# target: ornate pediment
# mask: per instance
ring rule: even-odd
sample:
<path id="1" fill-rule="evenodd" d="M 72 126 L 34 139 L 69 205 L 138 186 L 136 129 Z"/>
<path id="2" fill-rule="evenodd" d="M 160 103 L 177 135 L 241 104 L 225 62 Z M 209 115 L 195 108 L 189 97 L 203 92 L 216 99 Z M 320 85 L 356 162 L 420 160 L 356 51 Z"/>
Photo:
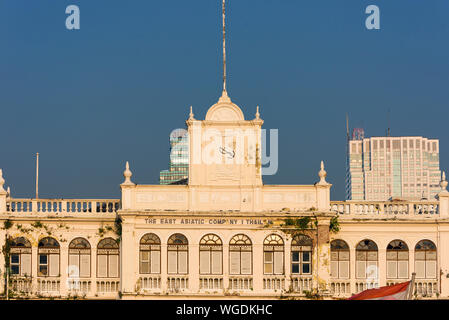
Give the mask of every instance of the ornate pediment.
<path id="1" fill-rule="evenodd" d="M 228 122 L 237 121 L 245 121 L 243 113 L 239 107 L 233 103 L 232 103 L 230 99 L 224 91 L 222 96 L 217 103 L 212 106 L 208 111 L 205 118 L 206 121 L 224 121 Z"/>

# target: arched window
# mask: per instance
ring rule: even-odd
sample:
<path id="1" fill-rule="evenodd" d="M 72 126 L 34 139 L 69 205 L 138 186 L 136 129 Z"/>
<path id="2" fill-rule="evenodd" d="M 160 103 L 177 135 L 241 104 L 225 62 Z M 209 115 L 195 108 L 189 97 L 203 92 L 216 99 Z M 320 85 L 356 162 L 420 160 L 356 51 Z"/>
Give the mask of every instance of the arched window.
<path id="1" fill-rule="evenodd" d="M 38 276 L 47 277 L 47 276 L 54 277 L 59 277 L 60 275 L 59 265 L 60 261 L 60 245 L 55 239 L 50 237 L 47 237 L 40 240 L 38 244 Z"/>
<path id="2" fill-rule="evenodd" d="M 90 278 L 91 274 L 91 247 L 89 243 L 86 239 L 82 238 L 75 238 L 70 242 L 69 247 L 68 273 L 70 277 Z"/>
<path id="3" fill-rule="evenodd" d="M 168 240 L 167 248 L 168 252 L 168 274 L 188 274 L 188 239 L 183 235 L 178 233 L 172 235 Z"/>
<path id="4" fill-rule="evenodd" d="M 400 240 L 394 240 L 389 243 L 387 247 L 387 279 L 407 279 L 409 274 L 408 267 L 409 263 L 409 250 L 407 245 L 404 241 Z"/>
<path id="5" fill-rule="evenodd" d="M 291 260 L 292 274 L 299 274 L 310 275 L 312 272 L 311 259 L 312 261 L 312 246 L 313 246 L 311 238 L 305 235 L 297 235 L 293 237 L 291 247 Z"/>
<path id="6" fill-rule="evenodd" d="M 97 249 L 97 278 L 115 278 L 119 277 L 119 246 L 116 240 L 112 238 L 106 238 L 101 240 L 98 244 Z"/>
<path id="7" fill-rule="evenodd" d="M 211 234 L 206 234 L 200 241 L 200 274 L 216 274 L 222 275 L 222 255 L 223 247 L 222 240 L 217 235 Z"/>
<path id="8" fill-rule="evenodd" d="M 264 274 L 275 275 L 279 275 L 284 274 L 284 242 L 280 235 L 272 234 L 265 238 L 264 243 Z"/>
<path id="9" fill-rule="evenodd" d="M 356 247 L 356 278 L 365 279 L 378 279 L 378 248 L 376 243 L 370 240 L 366 239 L 358 243 Z"/>
<path id="10" fill-rule="evenodd" d="M 13 275 L 24 276 L 31 276 L 31 255 L 32 251 L 30 242 L 26 238 L 22 237 L 19 237 L 12 240 L 10 244 L 10 260 L 11 272 Z"/>
<path id="11" fill-rule="evenodd" d="M 350 267 L 350 252 L 348 244 L 345 241 L 337 239 L 332 241 L 330 245 L 331 249 L 331 277 L 337 279 L 349 279 L 350 275 L 349 269 Z"/>
<path id="12" fill-rule="evenodd" d="M 415 266 L 416 278 L 436 279 L 436 275 L 437 261 L 437 253 L 435 244 L 429 240 L 421 240 L 416 244 L 415 249 Z"/>
<path id="13" fill-rule="evenodd" d="M 160 274 L 161 247 L 161 242 L 158 236 L 153 233 L 148 233 L 143 236 L 140 241 L 140 274 Z"/>
<path id="14" fill-rule="evenodd" d="M 230 241 L 229 247 L 230 263 L 230 275 L 248 275 L 252 274 L 252 243 L 250 239 L 246 235 L 242 234 L 238 234 L 233 237 Z"/>

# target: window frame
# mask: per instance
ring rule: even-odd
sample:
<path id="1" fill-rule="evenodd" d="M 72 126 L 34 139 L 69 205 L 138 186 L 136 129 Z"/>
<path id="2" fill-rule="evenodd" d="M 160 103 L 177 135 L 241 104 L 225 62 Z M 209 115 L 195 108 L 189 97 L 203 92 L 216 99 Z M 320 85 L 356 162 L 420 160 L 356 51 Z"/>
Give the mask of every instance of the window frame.
<path id="1" fill-rule="evenodd" d="M 337 277 L 332 277 L 333 279 L 337 279 L 346 280 L 351 278 L 351 265 L 350 248 L 346 241 L 345 241 L 341 239 L 335 239 L 331 241 L 330 246 L 331 255 L 330 259 L 332 265 L 332 262 L 337 262 Z M 348 267 L 347 274 L 348 272 L 348 277 L 342 277 L 341 275 L 340 262 L 342 261 L 347 261 L 348 263 Z M 341 255 L 339 255 L 343 252 L 347 252 L 348 254 L 348 259 L 346 260 L 341 259 Z M 335 243 L 339 243 L 340 248 L 334 248 L 333 250 L 332 245 Z M 338 253 L 337 254 L 337 260 L 333 260 L 332 253 L 334 252 Z"/>
<path id="2" fill-rule="evenodd" d="M 183 234 L 179 233 L 175 233 L 170 236 L 167 242 L 167 275 L 189 275 L 189 243 L 187 237 Z M 173 251 L 176 252 L 176 272 L 169 272 L 169 251 Z M 181 273 L 179 272 L 180 252 L 186 252 L 187 259 L 186 264 L 186 272 Z M 181 241 L 181 243 L 176 243 L 177 241 Z M 176 239 L 174 238 L 179 237 Z"/>
<path id="3" fill-rule="evenodd" d="M 312 257 L 314 248 L 313 246 L 313 242 L 312 238 L 306 235 L 302 234 L 296 234 L 292 239 L 291 248 L 290 253 L 291 257 L 290 261 L 291 275 L 296 276 L 311 276 L 313 272 L 312 265 Z M 307 273 L 303 272 L 304 265 L 309 265 L 309 272 Z M 293 261 L 294 253 L 298 252 L 298 261 Z M 293 268 L 294 264 L 298 266 L 298 272 L 293 272 Z M 304 262 L 304 255 L 307 254 L 309 255 L 309 260 Z"/>
<path id="4" fill-rule="evenodd" d="M 91 278 L 92 274 L 92 253 L 91 246 L 88 240 L 82 237 L 78 237 L 73 239 L 70 243 L 68 247 L 68 257 L 67 255 L 68 262 L 68 266 L 70 266 L 70 257 L 76 255 L 74 256 L 78 256 L 79 269 L 79 278 Z M 89 256 L 89 274 L 90 275 L 81 277 L 81 267 L 80 269 L 81 261 L 81 256 Z M 79 241 L 83 242 L 89 246 L 84 248 L 82 247 L 76 245 L 79 245 L 75 243 L 75 241 Z M 68 277 L 70 278 L 70 276 L 68 273 Z"/>
<path id="5" fill-rule="evenodd" d="M 419 261 L 424 261 L 424 277 L 418 277 L 418 275 L 416 272 L 416 278 L 419 279 L 431 279 L 433 280 L 438 278 L 438 254 L 437 249 L 438 249 L 434 242 L 428 239 L 424 239 L 419 241 L 418 241 L 416 245 L 415 244 L 414 257 L 414 263 L 415 273 L 416 271 L 416 262 Z M 427 261 L 435 261 L 435 277 L 433 278 L 427 277 Z M 424 259 L 417 259 L 417 252 L 424 252 Z M 435 259 L 428 259 L 428 253 L 430 253 L 431 252 L 435 252 Z M 420 245 L 426 248 L 420 249 L 416 249 Z M 427 245 L 429 245 L 434 248 L 427 248 L 426 249 Z"/>
<path id="6" fill-rule="evenodd" d="M 55 238 L 51 237 L 44 237 L 39 241 L 38 245 L 37 276 L 40 277 L 61 277 L 61 260 L 60 247 L 59 243 Z M 51 267 L 50 262 L 51 256 L 58 255 L 58 271 L 59 271 L 57 276 L 50 276 Z M 46 267 L 46 274 L 42 274 L 40 270 L 42 265 Z M 41 256 L 46 256 L 46 263 L 41 263 Z M 41 246 L 42 241 L 50 241 L 51 239 L 52 244 L 48 243 Z"/>
<path id="7" fill-rule="evenodd" d="M 10 268 L 12 276 L 19 277 L 32 277 L 32 247 L 30 242 L 26 237 L 21 236 L 15 238 L 11 240 L 10 249 Z M 30 255 L 30 267 L 29 265 L 30 274 L 22 274 L 22 264 L 23 262 L 22 255 L 26 255 Z M 13 255 L 18 257 L 18 262 L 13 264 L 12 259 Z M 17 266 L 18 270 L 18 273 L 12 273 L 13 266 Z"/>
<path id="8" fill-rule="evenodd" d="M 223 243 L 221 239 L 218 235 L 210 233 L 203 236 L 200 241 L 199 248 L 199 275 L 209 275 L 211 276 L 216 275 L 223 275 Z M 213 267 L 213 261 L 212 252 L 220 252 L 221 258 L 221 273 L 212 273 Z M 209 252 L 209 273 L 202 272 L 201 267 L 201 251 L 205 252 Z"/>
<path id="9" fill-rule="evenodd" d="M 263 271 L 264 275 L 274 275 L 272 276 L 281 275 L 285 275 L 285 248 L 284 241 L 282 237 L 276 234 L 270 234 L 264 239 L 263 250 Z M 277 265 L 276 266 L 275 252 L 282 252 L 282 273 L 277 273 L 275 272 Z M 266 253 L 271 253 L 271 262 L 266 262 Z M 265 265 L 271 265 L 271 273 L 266 272 Z"/>
<path id="10" fill-rule="evenodd" d="M 139 274 L 161 274 L 161 240 L 156 234 L 152 233 L 145 233 L 141 238 L 139 242 Z M 159 251 L 159 272 L 153 272 L 152 267 L 152 252 L 156 252 Z M 148 272 L 142 272 L 142 252 L 148 252 Z M 142 248 L 142 246 L 148 246 L 148 248 Z"/>
<path id="11" fill-rule="evenodd" d="M 113 278 L 115 279 L 120 278 L 121 273 L 120 266 L 120 248 L 116 240 L 110 237 L 104 238 L 99 241 L 97 245 L 96 262 L 96 277 L 100 279 Z M 110 261 L 109 257 L 117 254 L 117 262 L 118 260 L 117 269 L 117 277 L 110 276 Z M 106 276 L 100 276 L 98 272 L 99 272 L 99 257 L 102 255 L 107 256 L 106 271 Z M 100 247 L 100 245 L 105 245 L 105 247 Z M 106 247 L 111 245 L 113 247 Z M 99 251 L 103 249 L 105 251 Z"/>
<path id="12" fill-rule="evenodd" d="M 252 242 L 250 238 L 244 234 L 235 234 L 231 239 L 229 243 L 229 254 L 228 252 L 229 258 L 229 276 L 253 276 L 253 246 Z M 242 252 L 250 252 L 251 258 L 250 273 L 246 274 L 242 273 Z M 231 273 L 231 252 L 239 252 L 239 273 Z M 250 250 L 241 250 L 248 248 Z"/>
<path id="13" fill-rule="evenodd" d="M 356 246 L 355 251 L 355 263 L 356 267 L 355 278 L 358 279 L 370 279 L 367 274 L 367 272 L 368 262 L 372 261 L 376 261 L 375 267 L 376 265 L 376 276 L 375 278 L 378 282 L 379 278 L 379 252 L 377 244 L 372 240 L 368 239 L 364 239 L 359 242 Z M 358 262 L 365 262 L 365 276 L 363 277 L 358 277 L 358 265 L 357 267 Z M 358 251 L 366 253 L 365 254 L 365 259 L 363 260 L 359 260 L 358 257 Z M 369 260 L 368 255 L 373 252 L 377 253 L 376 254 L 376 260 Z"/>
<path id="14" fill-rule="evenodd" d="M 408 279 L 409 277 L 410 270 L 409 269 L 409 262 L 410 254 L 408 246 L 405 241 L 398 239 L 392 241 L 387 245 L 386 252 L 386 275 L 387 279 L 394 279 L 392 280 L 401 279 Z M 399 277 L 399 261 L 406 261 L 407 263 L 407 276 L 405 277 Z M 392 261 L 396 262 L 396 277 L 390 277 L 388 274 L 388 261 Z M 400 259 L 399 256 L 399 252 L 407 252 L 407 259 Z M 395 258 L 391 260 L 389 253 L 395 253 Z"/>

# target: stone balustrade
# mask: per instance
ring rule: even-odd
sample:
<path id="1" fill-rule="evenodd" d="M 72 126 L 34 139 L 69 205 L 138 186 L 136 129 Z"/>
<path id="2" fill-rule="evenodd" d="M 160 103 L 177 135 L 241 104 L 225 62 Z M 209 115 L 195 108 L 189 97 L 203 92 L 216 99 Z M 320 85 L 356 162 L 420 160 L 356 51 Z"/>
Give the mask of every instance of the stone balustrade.
<path id="1" fill-rule="evenodd" d="M 8 198 L 6 201 L 6 212 L 9 213 L 81 213 L 109 213 L 116 212 L 120 207 L 120 199 L 22 199 Z"/>
<path id="2" fill-rule="evenodd" d="M 265 275 L 263 279 L 263 289 L 266 290 L 276 291 L 285 290 L 286 283 L 285 276 L 267 276 Z"/>
<path id="3" fill-rule="evenodd" d="M 303 276 L 296 276 L 296 275 L 291 277 L 291 291 L 295 293 L 304 294 L 304 291 L 311 291 L 313 285 L 312 281 L 312 276 L 305 275 Z"/>
<path id="4" fill-rule="evenodd" d="M 158 292 L 161 288 L 161 276 L 159 275 L 149 275 L 147 276 L 141 276 L 138 281 L 138 287 L 140 292 L 151 291 L 157 290 Z"/>
<path id="5" fill-rule="evenodd" d="M 230 276 L 229 279 L 229 291 L 244 291 L 253 290 L 253 277 L 251 276 Z"/>
<path id="6" fill-rule="evenodd" d="M 438 217 L 440 214 L 440 202 L 437 200 L 427 200 L 423 201 L 381 201 L 377 202 L 367 201 L 331 201 L 330 207 L 331 211 L 336 212 L 344 216 L 364 216 L 386 218 L 390 218 L 395 216 L 402 217 Z"/>
<path id="7" fill-rule="evenodd" d="M 207 290 L 211 291 L 216 290 L 223 290 L 223 276 L 200 276 L 199 283 L 200 290 Z"/>

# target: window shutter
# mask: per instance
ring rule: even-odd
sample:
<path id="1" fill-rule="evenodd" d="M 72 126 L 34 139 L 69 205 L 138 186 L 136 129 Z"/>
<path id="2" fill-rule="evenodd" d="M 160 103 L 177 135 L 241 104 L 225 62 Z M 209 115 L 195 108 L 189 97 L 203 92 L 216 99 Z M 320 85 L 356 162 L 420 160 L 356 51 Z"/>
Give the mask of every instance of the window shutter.
<path id="1" fill-rule="evenodd" d="M 211 273 L 210 258 L 210 251 L 200 251 L 200 274 L 209 274 Z"/>
<path id="2" fill-rule="evenodd" d="M 408 277 L 409 272 L 408 271 L 408 261 L 399 261 L 398 264 L 398 278 L 402 278 L 407 279 Z"/>
<path id="3" fill-rule="evenodd" d="M 97 263 L 98 277 L 107 277 L 107 255 L 98 255 Z"/>
<path id="4" fill-rule="evenodd" d="M 140 272 L 143 274 L 148 274 L 150 271 L 149 251 L 140 251 Z"/>
<path id="5" fill-rule="evenodd" d="M 50 254 L 49 257 L 49 265 L 50 263 L 49 270 L 49 276 L 51 276 L 55 277 L 59 276 L 59 254 Z"/>
<path id="6" fill-rule="evenodd" d="M 152 251 L 151 254 L 151 273 L 155 273 L 159 274 L 160 272 L 160 251 Z"/>
<path id="7" fill-rule="evenodd" d="M 342 279 L 349 279 L 349 270 L 350 266 L 349 261 L 339 261 L 339 278 Z"/>
<path id="8" fill-rule="evenodd" d="M 178 252 L 179 262 L 178 266 L 179 268 L 178 273 L 181 274 L 187 274 L 188 272 L 188 252 L 186 251 L 180 251 Z"/>
<path id="9" fill-rule="evenodd" d="M 356 264 L 356 277 L 359 278 L 366 278 L 366 265 L 365 261 L 357 261 Z"/>
<path id="10" fill-rule="evenodd" d="M 415 266 L 416 278 L 425 278 L 425 261 L 423 261 L 417 260 L 419 261 L 415 261 Z"/>
<path id="11" fill-rule="evenodd" d="M 338 261 L 338 251 L 331 251 L 331 261 Z"/>
<path id="12" fill-rule="evenodd" d="M 212 251 L 212 274 L 222 274 L 222 251 Z"/>
<path id="13" fill-rule="evenodd" d="M 284 265 L 283 252 L 275 252 L 274 255 L 274 273 L 280 275 L 284 273 Z"/>
<path id="14" fill-rule="evenodd" d="M 390 279 L 395 279 L 398 277 L 397 270 L 397 261 L 387 261 L 387 278 Z"/>
<path id="15" fill-rule="evenodd" d="M 91 259 L 91 258 L 90 254 L 83 254 L 81 255 L 80 256 L 80 277 L 85 278 L 86 278 L 90 277 Z"/>
<path id="16" fill-rule="evenodd" d="M 175 251 L 168 251 L 168 273 L 172 273 L 172 274 L 177 272 L 177 252 Z"/>
<path id="17" fill-rule="evenodd" d="M 235 275 L 240 274 L 240 252 L 235 251 L 231 251 L 230 254 L 230 274 L 231 274 Z"/>
<path id="18" fill-rule="evenodd" d="M 24 276 L 26 275 L 31 276 L 31 254 L 22 254 L 21 257 L 21 275 Z"/>
<path id="19" fill-rule="evenodd" d="M 339 254 L 340 261 L 349 261 L 350 259 L 350 252 L 348 251 L 340 251 Z"/>
<path id="20" fill-rule="evenodd" d="M 332 279 L 333 278 L 338 278 L 338 261 L 331 261 L 331 266 L 330 271 Z"/>
<path id="21" fill-rule="evenodd" d="M 115 255 L 109 255 L 109 277 L 114 277 L 114 278 L 119 276 L 119 255 Z"/>
<path id="22" fill-rule="evenodd" d="M 369 261 L 367 264 L 367 277 L 369 277 L 371 279 L 378 279 L 378 268 L 377 261 Z"/>
<path id="23" fill-rule="evenodd" d="M 426 261 L 426 278 L 429 279 L 435 279 L 436 277 L 436 261 L 434 260 L 429 260 L 431 261 Z"/>
<path id="24" fill-rule="evenodd" d="M 79 256 L 76 254 L 70 254 L 69 257 L 68 276 L 72 278 L 78 278 L 80 277 L 80 273 Z"/>
<path id="25" fill-rule="evenodd" d="M 242 259 L 241 264 L 242 275 L 243 274 L 251 274 L 252 254 L 252 252 L 241 252 Z"/>

